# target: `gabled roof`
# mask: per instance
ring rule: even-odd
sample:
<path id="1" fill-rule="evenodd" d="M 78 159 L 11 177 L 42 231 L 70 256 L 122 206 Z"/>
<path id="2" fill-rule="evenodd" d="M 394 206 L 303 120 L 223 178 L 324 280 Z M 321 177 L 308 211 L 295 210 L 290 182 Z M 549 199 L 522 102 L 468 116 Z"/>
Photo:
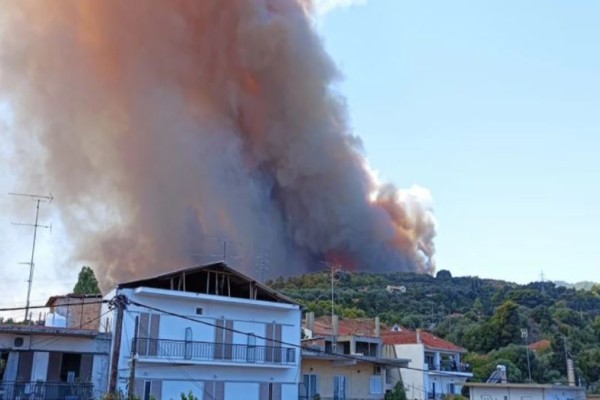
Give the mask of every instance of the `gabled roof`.
<path id="1" fill-rule="evenodd" d="M 384 344 L 394 345 L 411 344 L 415 344 L 422 343 L 427 349 L 434 350 L 439 350 L 466 353 L 467 350 L 446 340 L 442 339 L 427 331 L 422 331 L 416 332 L 404 328 L 400 328 L 397 330 L 387 330 L 382 332 L 382 335 Z"/>
<path id="2" fill-rule="evenodd" d="M 368 318 L 357 318 L 353 319 L 338 319 L 338 336 L 347 336 L 351 335 L 369 337 L 375 337 L 375 320 Z M 313 327 L 313 335 L 318 336 L 329 336 L 333 335 L 332 328 L 332 320 L 331 316 L 323 316 L 315 319 Z"/>
<path id="3" fill-rule="evenodd" d="M 300 305 L 291 299 L 248 276 L 231 268 L 223 262 L 218 262 L 209 264 L 195 266 L 177 270 L 152 277 L 118 284 L 117 289 L 144 287 L 191 292 L 232 297 L 283 303 L 295 305 Z"/>

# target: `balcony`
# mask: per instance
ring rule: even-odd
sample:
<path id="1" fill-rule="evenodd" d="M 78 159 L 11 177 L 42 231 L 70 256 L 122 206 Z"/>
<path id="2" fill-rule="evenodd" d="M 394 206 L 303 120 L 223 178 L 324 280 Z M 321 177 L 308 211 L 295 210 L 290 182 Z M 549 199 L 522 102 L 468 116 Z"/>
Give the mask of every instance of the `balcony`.
<path id="1" fill-rule="evenodd" d="M 285 366 L 295 365 L 296 357 L 296 349 L 288 347 L 243 345 L 222 343 L 160 339 L 138 339 L 138 356 L 140 361 L 154 361 L 175 362 L 188 361 L 193 364 L 209 363 L 230 364 Z"/>
<path id="2" fill-rule="evenodd" d="M 89 383 L 44 382 L 40 381 L 35 382 L 19 381 L 17 382 L 0 382 L 0 399 L 5 400 L 11 399 L 20 400 L 89 400 L 93 399 L 93 385 Z"/>

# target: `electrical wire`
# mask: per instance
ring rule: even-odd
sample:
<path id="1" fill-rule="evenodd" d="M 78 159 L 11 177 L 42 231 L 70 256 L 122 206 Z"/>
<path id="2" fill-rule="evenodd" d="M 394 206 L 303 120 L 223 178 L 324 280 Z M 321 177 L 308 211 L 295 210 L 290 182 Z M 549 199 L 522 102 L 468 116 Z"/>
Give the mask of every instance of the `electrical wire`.
<path id="1" fill-rule="evenodd" d="M 249 332 L 242 331 L 237 329 L 218 326 L 215 324 L 205 321 L 199 320 L 183 315 L 134 301 L 128 300 L 130 304 L 164 314 L 169 315 L 216 328 L 217 327 L 236 333 L 248 336 L 252 335 L 260 339 L 270 340 L 270 341 L 284 345 L 302 350 L 306 350 L 315 353 L 319 353 L 330 356 L 362 362 L 369 361 L 357 356 L 335 353 L 331 351 L 316 349 L 308 349 L 297 344 L 271 338 L 269 338 Z M 403 366 L 398 366 L 398 368 L 406 369 L 421 372 L 431 372 L 431 370 L 413 367 Z M 450 371 L 434 371 L 439 374 L 451 376 L 455 374 Z"/>

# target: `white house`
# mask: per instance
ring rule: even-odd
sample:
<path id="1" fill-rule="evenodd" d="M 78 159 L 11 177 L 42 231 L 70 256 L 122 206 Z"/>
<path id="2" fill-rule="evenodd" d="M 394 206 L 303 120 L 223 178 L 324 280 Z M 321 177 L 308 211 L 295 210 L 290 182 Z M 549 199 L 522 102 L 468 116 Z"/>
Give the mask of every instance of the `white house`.
<path id="1" fill-rule="evenodd" d="M 129 303 L 123 314 L 122 327 L 117 327 L 116 309 L 110 322 L 116 338 L 120 328 L 121 336 L 118 364 L 118 388 L 126 393 L 131 375 L 133 341 L 137 341 L 135 370 L 133 378 L 135 394 L 142 399 L 177 399 L 184 393 L 192 393 L 201 400 L 277 400 L 298 398 L 298 389 L 300 377 L 300 356 L 301 314 L 299 305 L 275 291 L 221 263 L 216 263 L 176 271 L 151 278 L 119 284 L 105 299 L 111 299 L 118 295 L 125 296 Z M 137 333 L 134 327 L 138 318 Z"/>
<path id="2" fill-rule="evenodd" d="M 522 383 L 467 383 L 466 385 L 469 389 L 469 394 L 470 400 L 584 400 L 586 397 L 584 388 L 580 387 L 548 384 Z"/>
<path id="3" fill-rule="evenodd" d="M 48 301 L 51 308 L 55 301 L 62 304 L 69 301 L 72 305 L 72 311 L 68 317 L 61 316 L 59 326 L 52 326 L 52 320 L 46 320 L 49 326 L 4 324 L 0 326 L 0 399 L 42 399 L 46 400 L 61 399 L 85 399 L 99 397 L 105 393 L 108 379 L 108 364 L 111 335 L 98 332 L 99 310 L 100 297 L 90 304 L 86 304 L 85 298 L 75 295 L 53 297 Z M 63 305 L 61 309 L 65 310 L 71 306 Z"/>
<path id="4" fill-rule="evenodd" d="M 423 400 L 428 399 L 439 399 L 448 394 L 460 394 L 466 379 L 473 376 L 469 366 L 463 363 L 461 359 L 462 354 L 466 353 L 466 349 L 438 337 L 431 333 L 419 330 L 413 331 L 397 326 L 382 333 L 384 344 L 384 351 L 386 355 L 411 360 L 407 368 L 400 369 L 401 377 L 405 388 L 407 399 Z M 393 382 L 400 378 L 392 375 L 388 379 Z"/>

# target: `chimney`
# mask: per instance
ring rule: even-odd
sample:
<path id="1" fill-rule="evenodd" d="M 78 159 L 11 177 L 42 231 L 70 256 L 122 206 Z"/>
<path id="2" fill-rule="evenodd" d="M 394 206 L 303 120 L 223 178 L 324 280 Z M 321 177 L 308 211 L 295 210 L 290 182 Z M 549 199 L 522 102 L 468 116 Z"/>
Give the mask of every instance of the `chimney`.
<path id="1" fill-rule="evenodd" d="M 307 312 L 306 315 L 305 328 L 311 331 L 311 333 L 314 329 L 314 319 L 315 317 L 314 312 Z"/>
<path id="2" fill-rule="evenodd" d="M 375 319 L 375 337 L 380 337 L 380 320 L 379 316 L 376 316 Z"/>
<path id="3" fill-rule="evenodd" d="M 339 318 L 337 315 L 333 315 L 332 318 L 332 335 L 336 337 L 339 335 Z"/>
<path id="4" fill-rule="evenodd" d="M 416 335 L 417 343 L 422 343 L 421 334 L 421 329 L 416 329 Z"/>
<path id="5" fill-rule="evenodd" d="M 567 367 L 568 385 L 572 387 L 576 386 L 575 381 L 575 371 L 574 364 L 573 360 L 569 358 L 568 360 L 567 358 Z"/>

